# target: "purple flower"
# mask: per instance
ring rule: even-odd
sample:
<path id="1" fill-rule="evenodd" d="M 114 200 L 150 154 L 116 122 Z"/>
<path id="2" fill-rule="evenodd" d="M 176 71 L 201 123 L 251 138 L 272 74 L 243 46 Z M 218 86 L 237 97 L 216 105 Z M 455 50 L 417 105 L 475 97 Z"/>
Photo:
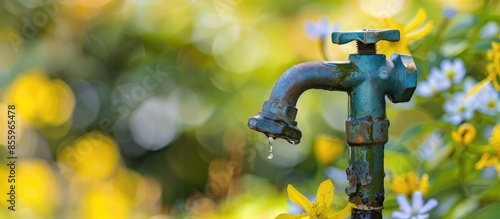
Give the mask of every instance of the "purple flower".
<path id="1" fill-rule="evenodd" d="M 481 177 L 487 179 L 491 179 L 497 176 L 498 173 L 497 172 L 494 166 L 492 164 L 491 166 L 485 167 L 481 172 Z"/>
<path id="2" fill-rule="evenodd" d="M 457 12 L 456 9 L 450 6 L 445 6 L 442 10 L 443 17 L 447 18 L 445 19 L 450 19 L 456 16 Z"/>
<path id="3" fill-rule="evenodd" d="M 340 23 L 337 23 L 333 26 L 331 26 L 329 21 L 325 18 L 323 18 L 316 24 L 311 21 L 307 21 L 305 24 L 305 30 L 308 36 L 313 39 L 324 39 L 328 37 L 329 37 L 332 32 L 340 30 Z"/>

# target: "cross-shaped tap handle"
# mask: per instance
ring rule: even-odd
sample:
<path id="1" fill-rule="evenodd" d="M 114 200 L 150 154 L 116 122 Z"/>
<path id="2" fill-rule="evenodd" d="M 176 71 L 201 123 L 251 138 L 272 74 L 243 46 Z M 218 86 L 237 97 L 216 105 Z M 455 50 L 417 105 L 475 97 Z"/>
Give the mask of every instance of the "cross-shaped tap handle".
<path id="1" fill-rule="evenodd" d="M 337 32 L 333 32 L 331 36 L 332 36 L 332 42 L 335 44 L 343 44 L 348 43 L 352 41 L 356 41 L 358 48 L 358 54 L 376 54 L 376 43 L 380 40 L 384 40 L 394 42 L 400 41 L 400 33 L 398 29 L 376 30 L 364 29 L 359 31 Z"/>

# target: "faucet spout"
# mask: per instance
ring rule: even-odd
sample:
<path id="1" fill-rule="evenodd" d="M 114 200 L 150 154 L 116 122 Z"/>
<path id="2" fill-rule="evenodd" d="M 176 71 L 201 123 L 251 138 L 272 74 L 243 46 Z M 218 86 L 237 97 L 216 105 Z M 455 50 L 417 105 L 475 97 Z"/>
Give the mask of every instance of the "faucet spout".
<path id="1" fill-rule="evenodd" d="M 301 141 L 302 134 L 295 121 L 297 110 L 295 107 L 300 95 L 308 89 L 318 89 L 344 91 L 349 92 L 361 79 L 358 75 L 357 68 L 355 64 L 349 61 L 343 62 L 326 62 L 317 61 L 298 64 L 287 70 L 279 79 L 276 83 L 271 93 L 269 100 L 265 101 L 261 112 L 256 116 L 250 118 L 248 124 L 251 129 L 261 132 L 272 138 L 282 138 L 295 145 Z"/>

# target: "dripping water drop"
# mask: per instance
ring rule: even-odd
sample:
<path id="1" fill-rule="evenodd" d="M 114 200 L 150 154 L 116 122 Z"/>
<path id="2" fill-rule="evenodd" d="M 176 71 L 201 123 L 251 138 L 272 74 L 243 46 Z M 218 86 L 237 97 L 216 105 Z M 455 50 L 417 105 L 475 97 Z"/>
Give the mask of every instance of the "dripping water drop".
<path id="1" fill-rule="evenodd" d="M 269 137 L 268 140 L 268 152 L 267 157 L 268 159 L 272 159 L 273 157 L 273 145 L 274 139 L 273 137 Z"/>

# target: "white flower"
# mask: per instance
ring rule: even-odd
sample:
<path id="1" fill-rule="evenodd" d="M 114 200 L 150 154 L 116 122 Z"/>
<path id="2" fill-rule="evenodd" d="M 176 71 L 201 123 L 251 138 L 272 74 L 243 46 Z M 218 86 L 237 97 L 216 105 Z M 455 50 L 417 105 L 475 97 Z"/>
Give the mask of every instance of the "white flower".
<path id="1" fill-rule="evenodd" d="M 446 90 L 450 88 L 453 83 L 458 83 L 464 78 L 466 71 L 463 61 L 460 59 L 456 59 L 452 61 L 448 60 L 443 60 L 440 65 L 440 69 L 433 67 L 430 73 L 425 81 L 421 81 L 417 87 L 417 95 L 424 97 L 430 97 L 434 95 L 438 92 Z"/>
<path id="2" fill-rule="evenodd" d="M 467 77 L 464 81 L 463 84 L 463 88 L 464 92 L 468 93 L 469 91 L 475 87 L 476 87 L 477 83 L 477 81 L 471 78 Z"/>
<path id="3" fill-rule="evenodd" d="M 418 152 L 418 156 L 421 160 L 430 161 L 432 162 L 442 155 L 445 149 L 443 141 L 443 133 L 439 131 L 433 131 L 426 139 L 423 143 L 419 148 Z"/>
<path id="4" fill-rule="evenodd" d="M 398 195 L 396 199 L 399 205 L 400 211 L 394 211 L 391 216 L 395 219 L 425 219 L 429 217 L 427 213 L 438 205 L 437 199 L 429 199 L 424 205 L 423 194 L 419 191 L 415 191 L 412 196 L 412 204 L 411 207 L 405 195 Z"/>
<path id="5" fill-rule="evenodd" d="M 489 21 L 489 22 L 485 24 L 482 28 L 480 32 L 480 35 L 482 39 L 493 37 L 495 37 L 499 32 L 499 28 L 498 24 L 494 21 Z"/>
<path id="6" fill-rule="evenodd" d="M 495 90 L 491 84 L 492 83 L 489 83 L 483 87 L 475 96 L 477 96 L 478 103 L 477 108 L 479 111 L 485 114 L 493 116 L 500 112 L 500 99 L 498 91 Z M 473 98 L 475 97 L 470 97 Z"/>
<path id="7" fill-rule="evenodd" d="M 472 118 L 477 104 L 476 99 L 472 97 L 466 99 L 466 93 L 460 92 L 455 94 L 452 98 L 444 103 L 444 109 L 446 113 L 443 117 L 444 120 L 452 124 L 457 125 L 463 121 L 468 120 Z"/>
<path id="8" fill-rule="evenodd" d="M 460 59 L 456 59 L 452 61 L 448 60 L 443 60 L 440 65 L 442 74 L 444 74 L 448 80 L 452 80 L 455 84 L 456 83 L 460 82 L 464 77 L 466 72 L 465 66 L 462 60 Z"/>
<path id="9" fill-rule="evenodd" d="M 476 109 L 481 112 L 488 115 L 494 116 L 500 112 L 500 96 L 499 94 L 490 83 L 488 83 L 483 87 L 476 93 L 468 97 L 468 101 L 475 102 Z M 476 87 L 477 83 L 475 80 L 469 78 L 465 78 L 463 85 L 465 93 L 469 93 L 472 88 Z"/>
<path id="10" fill-rule="evenodd" d="M 417 95 L 424 97 L 430 97 L 434 95 L 438 92 L 440 91 L 447 90 L 451 85 L 451 81 L 446 78 L 444 74 L 436 68 L 432 68 L 430 73 L 426 81 L 422 81 L 418 84 L 417 89 L 416 91 Z"/>

